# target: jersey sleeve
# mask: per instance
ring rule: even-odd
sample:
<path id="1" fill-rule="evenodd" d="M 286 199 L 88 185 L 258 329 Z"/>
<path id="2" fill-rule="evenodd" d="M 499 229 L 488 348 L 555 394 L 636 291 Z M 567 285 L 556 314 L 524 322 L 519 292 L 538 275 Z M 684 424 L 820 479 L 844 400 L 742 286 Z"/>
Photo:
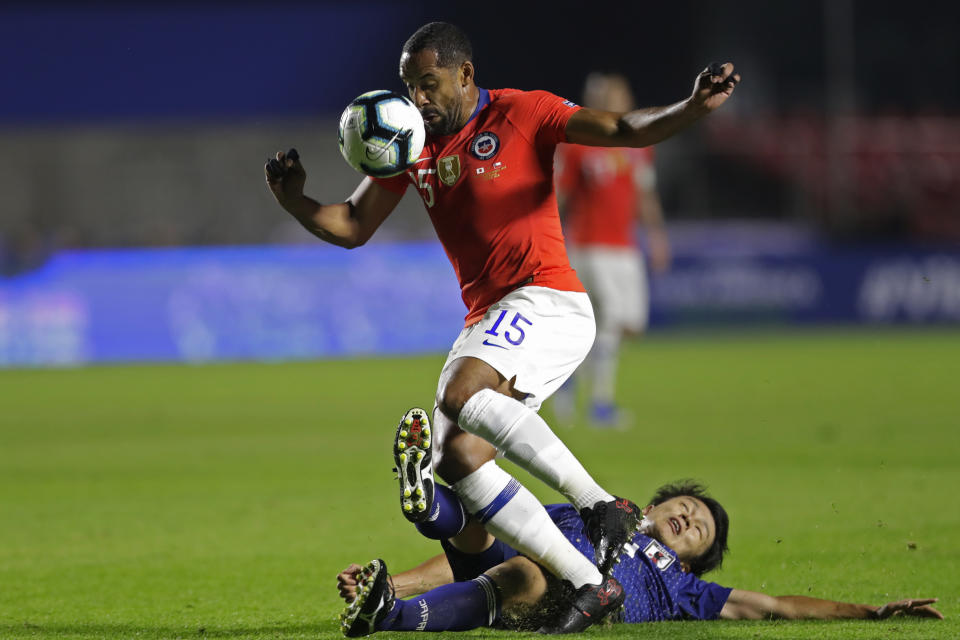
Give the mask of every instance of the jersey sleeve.
<path id="1" fill-rule="evenodd" d="M 554 146 L 567 140 L 565 130 L 568 121 L 581 107 L 570 101 L 546 91 L 537 90 L 519 93 L 512 97 L 513 107 L 510 112 L 510 116 L 522 131 L 539 146 Z"/>
<path id="2" fill-rule="evenodd" d="M 379 186 L 387 190 L 400 195 L 404 194 L 410 182 L 408 175 L 404 172 L 396 176 L 385 178 L 371 177 L 371 180 Z"/>
<path id="3" fill-rule="evenodd" d="M 721 610 L 726 602 L 732 590 L 717 584 L 701 580 L 692 574 L 686 574 L 687 580 L 680 587 L 677 594 L 677 604 L 685 618 L 700 620 L 712 620 L 718 618 Z"/>

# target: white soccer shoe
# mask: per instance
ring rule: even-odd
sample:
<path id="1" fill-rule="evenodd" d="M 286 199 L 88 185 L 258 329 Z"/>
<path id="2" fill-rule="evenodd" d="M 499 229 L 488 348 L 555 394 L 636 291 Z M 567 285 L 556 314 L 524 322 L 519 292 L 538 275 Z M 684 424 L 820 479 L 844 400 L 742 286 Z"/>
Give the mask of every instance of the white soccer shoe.
<path id="1" fill-rule="evenodd" d="M 357 597 L 340 613 L 341 629 L 345 637 L 357 637 L 369 635 L 377 631 L 376 624 L 389 614 L 395 603 L 395 597 L 385 562 L 376 558 L 366 565 L 358 574 Z"/>
<path id="2" fill-rule="evenodd" d="M 393 451 L 400 488 L 401 511 L 409 521 L 416 523 L 427 520 L 433 508 L 434 494 L 434 480 L 432 464 L 431 431 L 427 413 L 423 408 L 413 407 L 405 413 L 396 430 Z"/>

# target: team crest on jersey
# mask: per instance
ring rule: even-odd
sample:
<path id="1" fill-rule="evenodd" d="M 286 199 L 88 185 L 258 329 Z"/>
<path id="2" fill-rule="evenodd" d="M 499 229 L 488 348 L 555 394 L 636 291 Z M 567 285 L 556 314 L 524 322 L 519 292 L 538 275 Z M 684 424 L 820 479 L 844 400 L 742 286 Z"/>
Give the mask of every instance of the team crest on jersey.
<path id="1" fill-rule="evenodd" d="M 651 540 L 649 544 L 643 550 L 645 555 L 654 563 L 659 570 L 664 571 L 672 565 L 676 558 L 671 554 L 656 540 Z"/>
<path id="2" fill-rule="evenodd" d="M 499 151 L 500 143 L 498 136 L 494 133 L 490 131 L 484 131 L 475 136 L 470 144 L 470 152 L 477 158 L 481 160 L 487 160 L 493 157 Z"/>
<path id="3" fill-rule="evenodd" d="M 461 167 L 459 155 L 451 155 L 440 158 L 438 162 L 438 175 L 442 182 L 448 186 L 453 186 L 458 179 L 461 173 Z"/>

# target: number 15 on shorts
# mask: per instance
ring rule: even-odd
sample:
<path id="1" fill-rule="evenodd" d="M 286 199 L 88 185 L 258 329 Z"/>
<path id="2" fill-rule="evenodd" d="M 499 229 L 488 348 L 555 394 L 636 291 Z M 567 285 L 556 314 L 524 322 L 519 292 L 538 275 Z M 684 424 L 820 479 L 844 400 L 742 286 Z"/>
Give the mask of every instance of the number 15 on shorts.
<path id="1" fill-rule="evenodd" d="M 526 318 L 519 312 L 514 312 L 508 326 L 503 328 L 502 334 L 504 339 L 510 344 L 514 346 L 520 345 L 526 336 L 526 334 L 522 325 L 532 326 L 532 322 Z M 485 333 L 495 338 L 499 338 L 501 334 L 501 326 L 510 313 L 509 309 L 502 310 L 491 328 L 486 330 Z M 489 337 L 483 340 L 483 345 L 496 347 L 505 349 L 510 348 L 492 341 Z"/>

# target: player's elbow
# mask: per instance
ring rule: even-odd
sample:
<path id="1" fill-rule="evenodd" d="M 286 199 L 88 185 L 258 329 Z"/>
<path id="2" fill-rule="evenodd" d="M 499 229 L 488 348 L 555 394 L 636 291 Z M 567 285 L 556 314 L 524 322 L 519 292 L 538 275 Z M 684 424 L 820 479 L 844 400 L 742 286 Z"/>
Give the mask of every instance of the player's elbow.
<path id="1" fill-rule="evenodd" d="M 328 243 L 346 249 L 353 249 L 364 245 L 370 237 L 365 237 L 355 231 L 347 233 L 335 233 L 328 229 L 318 226 L 308 227 L 308 230 L 315 236 Z"/>
<path id="2" fill-rule="evenodd" d="M 349 250 L 357 248 L 364 245 L 365 241 L 359 239 L 352 238 L 348 239 L 340 239 L 333 244 Z"/>
<path id="3" fill-rule="evenodd" d="M 354 249 L 365 245 L 371 236 L 367 235 L 355 234 L 344 240 L 344 243 L 340 245 L 347 249 Z"/>

